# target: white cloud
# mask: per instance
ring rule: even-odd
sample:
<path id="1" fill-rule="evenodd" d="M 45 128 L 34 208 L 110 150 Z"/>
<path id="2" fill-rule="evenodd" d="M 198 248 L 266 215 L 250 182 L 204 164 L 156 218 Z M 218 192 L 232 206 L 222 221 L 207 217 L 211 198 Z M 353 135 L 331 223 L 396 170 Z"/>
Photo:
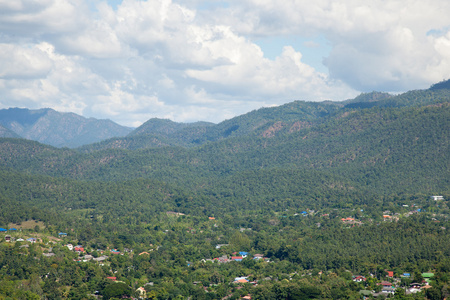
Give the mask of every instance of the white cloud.
<path id="1" fill-rule="evenodd" d="M 295 34 L 306 35 L 325 34 L 333 48 L 325 63 L 334 78 L 347 83 L 357 90 L 386 90 L 399 91 L 426 87 L 437 80 L 441 80 L 450 77 L 450 71 L 444 67 L 448 65 L 449 59 L 435 47 L 437 40 L 442 37 L 426 35 L 431 30 L 442 31 L 442 28 L 447 28 L 442 35 L 448 31 L 450 23 L 447 15 L 450 10 L 450 2 L 444 0 L 438 1 L 378 1 L 364 2 L 355 0 L 339 1 L 316 1 L 312 2 L 304 0 L 276 1 L 248 0 L 229 17 L 224 18 L 229 24 L 236 23 L 235 29 L 241 34 L 252 35 L 266 35 Z"/>
<path id="2" fill-rule="evenodd" d="M 0 44 L 0 78 L 38 78 L 44 76 L 49 73 L 52 67 L 52 62 L 46 54 L 45 52 L 40 49 L 39 45 L 25 45 L 23 46 L 11 44 Z"/>

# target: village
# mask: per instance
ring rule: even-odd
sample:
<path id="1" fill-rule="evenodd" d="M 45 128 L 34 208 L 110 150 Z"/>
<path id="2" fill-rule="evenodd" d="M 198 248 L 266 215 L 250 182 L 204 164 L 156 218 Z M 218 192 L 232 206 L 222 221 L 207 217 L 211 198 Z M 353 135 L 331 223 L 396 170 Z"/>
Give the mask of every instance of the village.
<path id="1" fill-rule="evenodd" d="M 368 272 L 359 273 L 344 269 L 305 269 L 300 267 L 288 273 L 261 274 L 253 271 L 271 265 L 283 264 L 281 260 L 265 252 L 252 249 L 240 250 L 234 243 L 217 241 L 208 251 L 217 255 L 194 260 L 185 260 L 181 267 L 186 274 L 194 273 L 201 269 L 209 270 L 218 269 L 225 265 L 242 270 L 235 275 L 226 277 L 222 276 L 220 280 L 197 280 L 193 277 L 192 284 L 206 293 L 214 293 L 225 284 L 233 293 L 221 298 L 226 299 L 241 293 L 240 299 L 252 299 L 254 290 L 269 283 L 283 283 L 292 282 L 304 278 L 313 281 L 339 277 L 363 297 L 379 297 L 383 299 L 399 293 L 406 295 L 424 294 L 434 286 L 435 270 L 430 269 L 425 272 L 412 272 L 399 269 L 391 270 L 387 269 L 379 270 L 378 273 Z M 128 266 L 128 271 L 137 269 L 136 261 L 147 262 L 161 256 L 167 256 L 167 246 L 148 244 L 144 250 L 141 245 L 138 251 L 128 246 L 117 248 L 111 245 L 103 248 L 93 248 L 91 244 L 79 243 L 73 231 L 50 234 L 43 229 L 43 224 L 30 220 L 20 224 L 8 224 L 7 228 L 0 228 L 1 243 L 10 244 L 20 255 L 29 255 L 32 247 L 36 259 L 46 259 L 54 262 L 69 258 L 73 263 L 96 266 L 104 270 L 103 280 L 110 283 L 125 284 L 133 289 L 133 294 L 136 299 L 152 299 L 161 282 L 142 279 L 133 283 L 124 277 L 124 269 L 117 264 L 119 256 L 123 266 Z M 405 218 L 427 216 L 427 222 L 436 224 L 448 218 L 445 214 L 428 212 L 420 205 L 403 205 L 396 213 L 386 209 L 381 212 L 382 218 L 376 221 L 366 215 L 362 209 L 344 209 L 321 212 L 310 209 L 303 210 L 289 214 L 287 212 L 277 213 L 279 220 L 268 220 L 269 227 L 280 226 L 284 220 L 309 220 L 315 230 L 320 230 L 322 225 L 332 219 L 335 226 L 347 229 L 364 227 L 374 223 L 393 224 Z M 185 234 L 192 236 L 209 236 L 225 226 L 219 218 L 210 216 L 203 219 L 197 226 L 189 225 L 190 216 L 181 213 L 167 212 L 167 225 L 174 224 L 180 221 L 186 221 Z M 172 236 L 175 231 L 158 227 L 156 232 L 162 239 Z M 241 227 L 235 231 L 239 234 L 255 234 L 253 228 Z M 92 291 L 91 297 L 101 298 L 101 291 Z M 442 199 L 439 198 L 436 203 L 442 204 Z M 444 226 L 439 225 L 441 230 L 447 230 Z"/>
<path id="2" fill-rule="evenodd" d="M 27 238 L 14 238 L 20 231 L 14 228 L 8 230 L 14 233 L 5 235 L 3 239 L 8 243 L 20 243 L 19 249 L 26 249 L 33 245 L 39 245 L 43 257 L 51 258 L 57 255 L 52 251 L 55 246 L 63 247 L 68 253 L 72 253 L 72 261 L 79 263 L 92 263 L 109 268 L 111 275 L 118 272 L 111 267 L 111 258 L 115 256 L 123 256 L 130 260 L 135 256 L 147 256 L 154 251 L 158 251 L 159 246 L 154 246 L 147 251 L 136 253 L 132 249 L 124 248 L 122 252 L 117 249 L 88 249 L 81 245 L 74 245 L 70 243 L 63 243 L 68 234 L 62 232 L 58 233 L 58 238 L 43 244 L 42 239 L 33 237 Z M 399 289 L 404 291 L 405 295 L 420 293 L 432 287 L 434 274 L 429 272 L 419 274 L 401 273 L 395 273 L 389 270 L 384 270 L 383 275 L 370 273 L 366 275 L 353 274 L 346 269 L 345 277 L 349 282 L 353 282 L 360 287 L 360 294 L 364 297 L 384 297 L 398 293 Z M 260 284 L 268 281 L 291 280 L 295 277 L 309 277 L 336 276 L 333 271 L 324 271 L 314 272 L 309 269 L 292 273 L 282 279 L 272 276 L 264 278 L 258 278 L 251 274 L 235 277 L 227 283 L 234 285 L 234 289 L 239 290 L 245 287 L 256 287 Z M 252 253 L 245 251 L 236 251 L 213 258 L 206 258 L 196 263 L 186 261 L 187 269 L 195 264 L 239 264 L 249 260 L 253 260 L 259 263 L 275 263 L 260 253 Z M 147 282 L 135 290 L 136 299 L 147 299 L 147 289 L 156 285 L 152 282 Z M 194 281 L 193 285 L 200 285 L 206 293 L 225 283 L 210 283 L 208 287 L 201 282 Z M 119 283 L 123 282 L 119 277 L 110 275 L 105 278 L 111 282 Z M 216 244 L 215 249 L 228 248 L 230 244 Z M 252 299 L 251 292 L 240 299 Z M 343 223 L 352 222 L 351 218 L 342 218 Z M 95 292 L 92 296 L 99 297 L 99 293 Z M 6 232 L 2 227 L 1 232 Z"/>

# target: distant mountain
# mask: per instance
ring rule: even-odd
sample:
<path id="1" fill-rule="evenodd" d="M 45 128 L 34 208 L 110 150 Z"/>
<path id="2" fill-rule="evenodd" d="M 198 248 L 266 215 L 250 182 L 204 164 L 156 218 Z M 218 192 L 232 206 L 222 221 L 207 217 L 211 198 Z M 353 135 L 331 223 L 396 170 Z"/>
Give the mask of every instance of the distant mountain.
<path id="1" fill-rule="evenodd" d="M 16 134 L 16 137 L 20 137 L 57 147 L 66 147 L 73 148 L 92 143 L 98 142 L 102 140 L 114 137 L 119 137 L 127 135 L 132 129 L 117 124 L 109 120 L 100 120 L 92 118 L 85 118 L 73 113 L 64 113 L 58 112 L 52 109 L 45 109 L 33 110 L 18 108 L 0 109 L 0 125 Z M 12 136 L 3 136 L 6 137 L 14 137 Z"/>
<path id="2" fill-rule="evenodd" d="M 0 138 L 20 138 L 20 136 L 11 130 L 7 128 L 6 128 L 0 124 Z"/>
<path id="3" fill-rule="evenodd" d="M 280 129 L 288 129 L 294 131 L 310 126 L 315 122 L 322 122 L 325 117 L 333 115 L 345 106 L 341 103 L 328 101 L 322 102 L 313 102 L 295 101 L 277 107 L 263 108 L 249 112 L 249 113 L 229 119 L 217 124 L 205 122 L 187 123 L 178 123 L 168 120 L 158 119 L 154 118 L 149 120 L 125 137 L 119 138 L 115 138 L 94 144 L 81 147 L 80 150 L 84 152 L 88 152 L 107 149 L 126 149 L 131 150 L 170 146 L 193 147 L 230 138 L 252 135 L 262 135 L 271 136 Z"/>
<path id="4" fill-rule="evenodd" d="M 84 146 L 79 149 L 84 152 L 89 152 L 108 149 L 126 149 L 130 150 L 176 146 L 188 148 L 232 138 L 251 136 L 273 137 L 279 135 L 288 134 L 326 122 L 330 119 L 347 112 L 369 109 L 374 107 L 385 108 L 415 107 L 446 102 L 450 99 L 450 89 L 445 88 L 450 85 L 447 81 L 432 86 L 430 89 L 411 91 L 398 95 L 381 92 L 364 93 L 353 99 L 341 102 L 333 102 L 329 101 L 317 102 L 294 101 L 280 106 L 259 109 L 216 124 L 202 122 L 186 124 L 160 119 L 151 119 L 133 131 L 127 136 L 106 140 L 99 143 Z"/>
<path id="5" fill-rule="evenodd" d="M 187 123 L 179 123 L 171 121 L 172 120 L 164 119 L 152 118 L 130 133 L 129 136 L 134 136 L 144 134 L 158 134 L 168 136 L 186 128 L 201 127 L 207 127 L 215 125 L 214 123 L 203 122 Z"/>

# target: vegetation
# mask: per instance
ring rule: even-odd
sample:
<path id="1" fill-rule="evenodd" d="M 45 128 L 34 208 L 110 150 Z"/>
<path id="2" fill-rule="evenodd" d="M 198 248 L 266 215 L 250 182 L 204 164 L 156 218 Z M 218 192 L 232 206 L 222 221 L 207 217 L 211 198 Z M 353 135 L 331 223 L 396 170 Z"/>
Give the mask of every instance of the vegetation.
<path id="1" fill-rule="evenodd" d="M 249 295 L 253 299 L 362 299 L 364 295 L 402 299 L 443 299 L 449 295 L 450 266 L 449 151 L 450 108 L 447 88 L 434 88 L 423 91 L 413 91 L 397 96 L 380 93 L 366 94 L 343 103 L 309 103 L 297 101 L 277 108 L 265 108 L 216 125 L 203 123 L 183 125 L 165 120 L 151 120 L 124 139 L 115 139 L 77 149 L 59 149 L 23 139 L 0 138 L 0 278 L 0 299 L 80 299 L 136 297 L 155 299 L 240 299 Z M 415 293 L 410 289 L 412 282 L 426 287 Z M 385 292 L 381 282 L 393 284 L 392 293 Z M 431 199 L 432 194 L 443 198 Z"/>

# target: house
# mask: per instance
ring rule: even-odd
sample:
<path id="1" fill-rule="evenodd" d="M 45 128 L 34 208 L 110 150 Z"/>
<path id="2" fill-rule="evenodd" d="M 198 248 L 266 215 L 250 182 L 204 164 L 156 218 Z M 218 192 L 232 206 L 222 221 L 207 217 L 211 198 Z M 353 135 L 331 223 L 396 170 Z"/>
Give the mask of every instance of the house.
<path id="1" fill-rule="evenodd" d="M 416 293 L 421 292 L 421 289 L 419 288 L 409 288 L 406 292 L 406 294 L 412 294 Z"/>
<path id="2" fill-rule="evenodd" d="M 113 281 L 117 281 L 117 277 L 113 276 L 115 277 L 107 277 L 107 279 L 109 279 Z"/>
<path id="3" fill-rule="evenodd" d="M 215 220 L 215 217 L 209 217 L 209 220 Z"/>
<path id="4" fill-rule="evenodd" d="M 0 228 L 0 232 L 7 232 L 7 229 L 3 228 Z"/>
<path id="5" fill-rule="evenodd" d="M 167 213 L 166 211 L 167 215 L 174 216 L 178 216 L 176 217 L 180 216 L 184 216 L 186 214 L 172 211 L 168 211 Z"/>
<path id="6" fill-rule="evenodd" d="M 71 251 L 73 251 L 73 245 L 71 244 L 67 244 L 66 247 Z"/>
<path id="7" fill-rule="evenodd" d="M 249 252 L 242 251 L 238 253 L 240 254 L 239 255 L 243 257 L 243 258 L 247 257 L 248 253 Z"/>
<path id="8" fill-rule="evenodd" d="M 59 234 L 58 232 L 58 236 L 61 237 L 66 237 L 67 235 L 67 233 L 60 232 Z"/>
<path id="9" fill-rule="evenodd" d="M 20 238 L 15 241 L 21 242 L 25 240 L 22 238 Z"/>
<path id="10" fill-rule="evenodd" d="M 28 238 L 27 241 L 31 243 L 36 243 L 37 239 L 35 238 Z"/>
<path id="11" fill-rule="evenodd" d="M 98 262 L 102 262 L 108 258 L 107 256 L 101 256 L 99 257 L 91 259 Z"/>
<path id="12" fill-rule="evenodd" d="M 381 293 L 394 294 L 396 289 L 392 287 L 386 287 L 384 285 L 381 291 Z"/>
<path id="13" fill-rule="evenodd" d="M 80 245 L 78 245 L 74 247 L 74 251 L 77 252 L 85 252 L 85 249 Z"/>
<path id="14" fill-rule="evenodd" d="M 428 279 L 434 276 L 434 273 L 423 273 L 421 274 L 423 278 L 427 279 L 428 277 Z"/>
<path id="15" fill-rule="evenodd" d="M 430 198 L 435 201 L 442 200 L 444 200 L 443 196 L 431 196 Z"/>
<path id="16" fill-rule="evenodd" d="M 372 295 L 372 291 L 368 290 L 360 290 L 359 293 L 361 295 L 364 297 L 370 297 Z"/>
<path id="17" fill-rule="evenodd" d="M 145 299 L 147 298 L 146 291 L 144 287 L 140 287 L 136 290 L 136 294 L 137 294 L 139 299 Z"/>
<path id="18" fill-rule="evenodd" d="M 385 281 L 382 282 L 377 284 L 378 285 L 382 285 L 384 287 L 391 287 L 392 285 L 392 283 Z"/>
<path id="19" fill-rule="evenodd" d="M 423 273 L 421 274 L 424 279 L 427 283 L 428 285 L 430 282 L 431 277 L 434 277 L 434 273 Z"/>
<path id="20" fill-rule="evenodd" d="M 247 300 L 251 300 L 251 295 L 247 295 L 243 297 L 242 298 L 242 299 Z"/>
<path id="21" fill-rule="evenodd" d="M 230 261 L 227 256 L 228 255 L 224 255 L 218 258 L 214 258 L 214 260 L 216 260 L 220 263 L 226 263 Z"/>
<path id="22" fill-rule="evenodd" d="M 109 251 L 113 254 L 118 254 L 116 255 L 120 254 L 120 250 L 119 252 L 117 249 L 112 249 Z"/>
<path id="23" fill-rule="evenodd" d="M 359 276 L 354 276 L 353 281 L 356 282 L 361 282 L 366 281 L 366 278 L 363 276 L 357 275 Z"/>
<path id="24" fill-rule="evenodd" d="M 393 278 L 394 274 L 394 272 L 392 271 L 387 271 L 386 269 L 387 275 L 387 277 Z"/>
<path id="25" fill-rule="evenodd" d="M 246 276 L 242 277 L 236 277 L 233 282 L 234 283 L 247 283 L 249 282 L 248 277 L 249 276 Z"/>
<path id="26" fill-rule="evenodd" d="M 84 262 L 92 260 L 94 257 L 91 255 L 84 255 L 83 260 Z"/>
<path id="27" fill-rule="evenodd" d="M 348 218 L 342 218 L 341 221 L 345 223 L 350 223 L 355 221 L 355 219 L 350 217 L 346 217 Z"/>
<path id="28" fill-rule="evenodd" d="M 12 241 L 11 240 L 11 236 L 10 235 L 6 235 L 5 237 L 5 241 L 8 242 Z"/>
<path id="29" fill-rule="evenodd" d="M 215 246 L 216 249 L 220 249 L 222 247 L 230 245 L 228 244 L 219 244 Z"/>
<path id="30" fill-rule="evenodd" d="M 243 257 L 241 256 L 232 256 L 231 259 L 233 261 L 242 261 L 243 259 Z"/>

